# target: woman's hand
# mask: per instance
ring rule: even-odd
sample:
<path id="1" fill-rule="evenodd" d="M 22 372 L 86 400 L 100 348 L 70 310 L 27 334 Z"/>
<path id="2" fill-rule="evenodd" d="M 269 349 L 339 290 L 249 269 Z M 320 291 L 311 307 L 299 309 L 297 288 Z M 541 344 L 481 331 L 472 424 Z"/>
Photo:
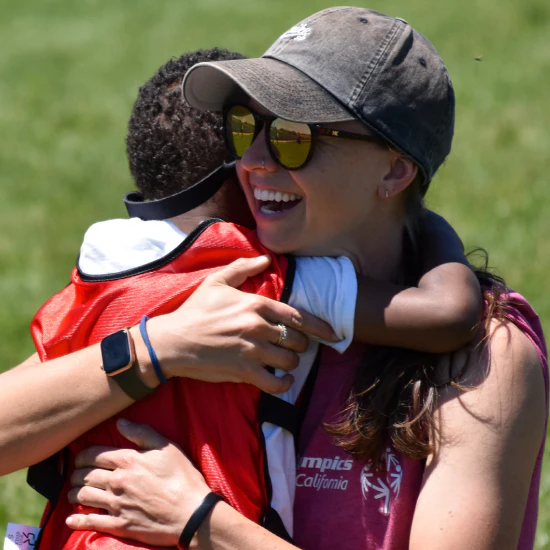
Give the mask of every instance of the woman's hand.
<path id="1" fill-rule="evenodd" d="M 93 530 L 154 545 L 175 546 L 184 527 L 193 512 L 210 491 L 202 475 L 191 463 L 179 448 L 148 426 L 119 419 L 118 427 L 121 434 L 144 450 L 140 452 L 127 449 L 117 449 L 106 447 L 93 447 L 85 450 L 76 457 L 77 468 L 70 479 L 74 488 L 69 493 L 70 502 L 106 510 L 109 515 L 91 514 L 74 514 L 67 519 L 67 526 L 79 530 Z"/>
<path id="2" fill-rule="evenodd" d="M 144 450 L 140 452 L 129 450 L 104 447 L 95 447 L 85 450 L 76 457 L 77 468 L 70 479 L 75 488 L 69 492 L 70 502 L 105 509 L 110 515 L 90 514 L 75 514 L 67 518 L 67 525 L 76 530 L 92 530 L 157 546 L 175 546 L 187 522 L 199 504 L 210 491 L 202 475 L 191 463 L 180 449 L 147 425 L 118 420 L 118 428 L 121 434 Z M 243 516 L 226 503 L 220 501 L 212 509 L 199 528 L 190 547 L 214 550 L 254 550 L 261 548 L 272 550 L 291 550 L 296 548 Z"/>
<path id="3" fill-rule="evenodd" d="M 270 263 L 269 255 L 256 258 L 240 259 L 207 278 L 180 308 L 172 313 L 151 319 L 148 323 L 148 332 L 166 377 L 181 376 L 211 382 L 242 382 L 252 384 L 269 393 L 281 393 L 287 391 L 293 383 L 293 377 L 289 374 L 279 379 L 265 369 L 266 365 L 288 371 L 298 367 L 299 358 L 297 354 L 306 350 L 309 342 L 306 334 L 325 340 L 334 341 L 338 339 L 329 325 L 308 313 L 270 299 L 236 290 L 246 279 L 263 271 Z M 287 336 L 282 346 L 276 345 L 282 331 L 279 322 L 287 326 Z"/>

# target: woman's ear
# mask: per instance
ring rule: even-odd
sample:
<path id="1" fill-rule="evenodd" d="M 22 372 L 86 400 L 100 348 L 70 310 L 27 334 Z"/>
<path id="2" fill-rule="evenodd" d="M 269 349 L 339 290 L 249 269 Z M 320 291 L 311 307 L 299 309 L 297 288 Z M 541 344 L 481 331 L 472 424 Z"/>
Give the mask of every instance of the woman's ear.
<path id="1" fill-rule="evenodd" d="M 390 170 L 383 179 L 383 183 L 379 187 L 378 192 L 379 198 L 390 198 L 396 196 L 409 186 L 415 178 L 418 172 L 418 168 L 415 162 L 407 157 L 396 154 L 390 166 Z"/>

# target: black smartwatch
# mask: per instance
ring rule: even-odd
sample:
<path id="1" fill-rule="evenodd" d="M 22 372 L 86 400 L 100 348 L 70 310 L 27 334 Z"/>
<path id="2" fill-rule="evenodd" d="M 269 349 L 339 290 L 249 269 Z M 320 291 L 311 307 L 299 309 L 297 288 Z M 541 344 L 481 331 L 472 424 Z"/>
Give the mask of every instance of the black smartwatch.
<path id="1" fill-rule="evenodd" d="M 152 393 L 155 390 L 145 385 L 139 377 L 134 367 L 136 360 L 133 340 L 128 327 L 112 334 L 104 338 L 100 344 L 103 363 L 101 367 L 108 376 L 114 379 L 125 393 L 134 400 L 138 400 Z"/>

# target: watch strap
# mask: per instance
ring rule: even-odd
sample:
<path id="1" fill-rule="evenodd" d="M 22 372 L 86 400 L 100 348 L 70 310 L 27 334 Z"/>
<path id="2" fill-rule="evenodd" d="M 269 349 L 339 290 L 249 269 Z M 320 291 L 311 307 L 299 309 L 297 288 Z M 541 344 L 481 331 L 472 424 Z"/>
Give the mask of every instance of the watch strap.
<path id="1" fill-rule="evenodd" d="M 115 380 L 122 390 L 135 401 L 139 400 L 149 395 L 154 392 L 155 388 L 151 388 L 144 384 L 137 373 L 135 362 L 131 367 L 111 377 L 111 379 Z"/>

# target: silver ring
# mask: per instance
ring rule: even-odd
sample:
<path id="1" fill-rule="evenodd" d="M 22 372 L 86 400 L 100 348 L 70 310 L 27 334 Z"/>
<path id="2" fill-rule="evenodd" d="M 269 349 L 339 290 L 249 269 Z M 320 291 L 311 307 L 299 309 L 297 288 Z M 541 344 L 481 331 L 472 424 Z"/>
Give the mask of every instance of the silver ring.
<path id="1" fill-rule="evenodd" d="M 282 346 L 287 338 L 288 332 L 286 325 L 280 322 L 277 326 L 281 329 L 281 331 L 276 343 L 277 346 Z"/>

